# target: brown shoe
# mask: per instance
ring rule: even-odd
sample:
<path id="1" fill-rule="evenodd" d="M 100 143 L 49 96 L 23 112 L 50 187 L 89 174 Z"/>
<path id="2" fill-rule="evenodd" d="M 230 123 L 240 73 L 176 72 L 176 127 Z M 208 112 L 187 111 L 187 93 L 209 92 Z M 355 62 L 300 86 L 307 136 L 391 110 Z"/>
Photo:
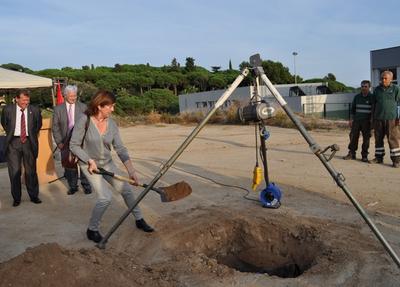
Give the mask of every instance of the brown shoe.
<path id="1" fill-rule="evenodd" d="M 345 160 L 351 160 L 349 159 L 355 160 L 356 158 L 356 156 L 350 153 L 347 154 L 347 155 L 342 158 Z"/>
<path id="2" fill-rule="evenodd" d="M 383 159 L 379 158 L 374 158 L 374 159 L 370 161 L 373 163 L 382 164 L 383 163 Z"/>
<path id="3" fill-rule="evenodd" d="M 393 162 L 392 167 L 395 168 L 400 168 L 400 162 Z"/>

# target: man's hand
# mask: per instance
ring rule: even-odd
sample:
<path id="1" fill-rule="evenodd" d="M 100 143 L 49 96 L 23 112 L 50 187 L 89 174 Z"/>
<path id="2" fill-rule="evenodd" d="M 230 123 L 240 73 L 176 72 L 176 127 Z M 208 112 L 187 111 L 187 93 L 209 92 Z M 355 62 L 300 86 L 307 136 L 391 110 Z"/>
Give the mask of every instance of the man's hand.
<path id="1" fill-rule="evenodd" d="M 96 164 L 94 160 L 92 159 L 91 158 L 88 162 L 88 170 L 90 174 L 93 174 L 94 171 L 98 171 L 97 165 Z"/>

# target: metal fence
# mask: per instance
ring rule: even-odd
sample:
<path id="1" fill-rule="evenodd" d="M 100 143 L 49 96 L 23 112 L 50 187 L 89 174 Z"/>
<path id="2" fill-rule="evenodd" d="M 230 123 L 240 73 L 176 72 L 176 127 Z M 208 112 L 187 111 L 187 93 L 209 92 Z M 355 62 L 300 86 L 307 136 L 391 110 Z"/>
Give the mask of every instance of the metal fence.
<path id="1" fill-rule="evenodd" d="M 304 116 L 313 116 L 320 117 L 326 119 L 334 119 L 349 120 L 351 113 L 351 103 L 306 103 L 301 106 Z"/>

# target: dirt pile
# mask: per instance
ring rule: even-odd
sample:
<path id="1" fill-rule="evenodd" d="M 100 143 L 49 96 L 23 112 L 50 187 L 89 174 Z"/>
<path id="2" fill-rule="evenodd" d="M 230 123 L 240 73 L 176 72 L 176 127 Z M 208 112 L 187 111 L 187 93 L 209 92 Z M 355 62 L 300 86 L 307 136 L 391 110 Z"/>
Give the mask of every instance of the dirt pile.
<path id="1" fill-rule="evenodd" d="M 328 286 L 367 286 L 396 286 L 399 273 L 394 270 L 376 242 L 367 240 L 356 225 L 339 225 L 334 222 L 290 216 L 284 209 L 269 211 L 263 209 L 237 212 L 231 207 L 211 207 L 192 209 L 184 213 L 174 213 L 163 220 L 169 223 L 158 227 L 154 236 L 141 233 L 135 237 L 126 233 L 114 238 L 108 245 L 106 250 L 90 249 L 68 250 L 61 247 L 57 244 L 44 244 L 27 250 L 22 254 L 0 265 L 0 286 L 177 286 L 247 286 L 251 284 L 255 286 L 320 286 L 322 281 Z"/>
<path id="2" fill-rule="evenodd" d="M 29 248 L 21 255 L 7 262 L 0 265 L 0 286 L 108 286 L 171 286 L 175 285 L 173 279 L 164 270 L 136 264 L 131 257 L 121 254 L 116 254 L 100 251 L 95 248 L 91 249 L 69 250 L 60 247 L 57 243 L 51 244 L 43 244 L 34 248 Z"/>

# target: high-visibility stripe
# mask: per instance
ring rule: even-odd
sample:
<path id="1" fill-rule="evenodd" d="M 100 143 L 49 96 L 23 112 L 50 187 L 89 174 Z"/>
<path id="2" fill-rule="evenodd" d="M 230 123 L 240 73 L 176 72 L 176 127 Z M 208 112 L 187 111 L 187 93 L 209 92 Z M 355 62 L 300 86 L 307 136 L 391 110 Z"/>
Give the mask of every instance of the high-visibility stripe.
<path id="1" fill-rule="evenodd" d="M 391 152 L 390 155 L 393 156 L 400 156 L 400 152 Z"/>
<path id="2" fill-rule="evenodd" d="M 376 147 L 375 150 L 384 150 L 384 147 Z"/>
<path id="3" fill-rule="evenodd" d="M 369 110 L 362 110 L 356 109 L 356 113 L 371 113 L 371 111 Z"/>
<path id="4" fill-rule="evenodd" d="M 400 151 L 400 147 L 398 148 L 390 149 L 391 152 L 395 152 Z"/>
<path id="5" fill-rule="evenodd" d="M 371 108 L 371 105 L 365 104 L 357 104 L 356 107 L 363 108 Z"/>
<path id="6" fill-rule="evenodd" d="M 375 154 L 376 155 L 383 155 L 386 153 L 384 152 L 380 152 L 376 151 Z"/>

